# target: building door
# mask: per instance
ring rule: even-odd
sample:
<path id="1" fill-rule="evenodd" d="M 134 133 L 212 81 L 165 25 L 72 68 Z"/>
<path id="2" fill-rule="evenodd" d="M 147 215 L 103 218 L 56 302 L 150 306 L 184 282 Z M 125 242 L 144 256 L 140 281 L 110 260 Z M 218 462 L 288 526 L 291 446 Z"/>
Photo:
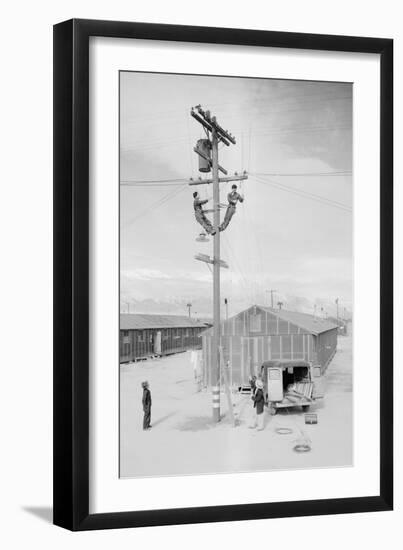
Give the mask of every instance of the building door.
<path id="1" fill-rule="evenodd" d="M 161 355 L 161 331 L 157 331 L 155 334 L 154 341 L 154 353 L 157 355 Z"/>
<path id="2" fill-rule="evenodd" d="M 261 362 L 261 357 L 259 357 L 259 352 L 262 348 L 262 337 L 244 337 L 241 344 L 242 346 L 242 359 L 244 368 L 243 370 L 250 376 L 256 375 L 260 374 Z"/>
<path id="3" fill-rule="evenodd" d="M 121 350 L 121 356 L 120 360 L 123 361 L 129 361 L 134 358 L 132 357 L 131 356 L 131 344 L 130 340 L 129 331 L 123 331 L 122 343 Z"/>

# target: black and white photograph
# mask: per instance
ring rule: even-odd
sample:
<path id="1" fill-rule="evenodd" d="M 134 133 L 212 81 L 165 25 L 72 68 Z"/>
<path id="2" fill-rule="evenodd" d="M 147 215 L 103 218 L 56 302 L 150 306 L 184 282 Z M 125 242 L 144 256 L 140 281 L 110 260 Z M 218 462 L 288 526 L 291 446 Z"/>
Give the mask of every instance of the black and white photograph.
<path id="1" fill-rule="evenodd" d="M 119 353 L 120 407 L 119 478 L 131 478 L 325 468 L 348 468 L 354 465 L 353 432 L 354 367 L 353 342 L 353 83 L 121 71 L 119 77 L 120 304 Z"/>
<path id="2" fill-rule="evenodd" d="M 393 465 L 403 463 L 401 387 L 403 383 L 402 294 L 403 265 L 402 184 L 402 109 L 394 110 L 394 99 L 403 97 L 402 48 L 401 4 L 388 0 L 373 6 L 363 0 L 340 0 L 333 6 L 310 0 L 188 3 L 181 0 L 143 2 L 74 0 L 22 2 L 4 4 L 2 33 L 4 85 L 0 89 L 5 153 L 2 159 L 2 358 L 1 548 L 10 549 L 73 550 L 103 549 L 245 550 L 255 546 L 297 546 L 299 550 L 374 550 L 401 538 L 403 479 Z"/>

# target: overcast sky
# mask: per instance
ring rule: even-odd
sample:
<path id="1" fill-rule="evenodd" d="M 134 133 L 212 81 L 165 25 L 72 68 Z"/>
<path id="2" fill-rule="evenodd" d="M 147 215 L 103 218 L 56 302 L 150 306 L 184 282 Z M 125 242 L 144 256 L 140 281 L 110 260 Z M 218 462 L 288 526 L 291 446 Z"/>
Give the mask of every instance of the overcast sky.
<path id="1" fill-rule="evenodd" d="M 179 183 L 154 184 L 161 180 L 182 180 L 199 177 L 197 155 L 192 151 L 197 139 L 205 137 L 201 127 L 190 115 L 190 107 L 199 104 L 216 115 L 219 124 L 235 136 L 238 144 L 220 148 L 218 161 L 230 172 L 248 170 L 249 178 L 240 188 L 245 198 L 222 237 L 222 258 L 228 262 L 230 270 L 222 270 L 222 298 L 228 297 L 231 315 L 254 303 L 269 304 L 268 289 L 276 289 L 275 302 L 282 300 L 287 309 L 312 310 L 314 303 L 325 308 L 330 315 L 335 313 L 334 299 L 338 296 L 341 306 L 351 310 L 352 290 L 352 84 L 122 72 L 120 85 L 121 179 L 121 309 L 131 302 L 131 311 L 187 314 L 186 304 L 189 300 L 199 316 L 211 316 L 212 276 L 206 264 L 194 260 L 195 253 L 212 253 L 212 241 L 203 245 L 195 241 L 202 228 L 194 219 L 192 192 L 195 188 Z M 231 183 L 221 185 L 221 201 L 225 202 Z M 212 196 L 212 188 L 199 185 L 202 198 Z"/>

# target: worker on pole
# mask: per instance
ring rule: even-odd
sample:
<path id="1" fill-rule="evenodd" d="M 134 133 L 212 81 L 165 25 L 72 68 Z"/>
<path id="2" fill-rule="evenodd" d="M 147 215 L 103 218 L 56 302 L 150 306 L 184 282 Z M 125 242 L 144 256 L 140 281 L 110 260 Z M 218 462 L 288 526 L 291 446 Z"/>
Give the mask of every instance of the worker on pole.
<path id="1" fill-rule="evenodd" d="M 194 192 L 193 195 L 194 201 L 193 203 L 195 215 L 196 220 L 199 222 L 208 234 L 214 235 L 215 233 L 213 226 L 210 221 L 206 216 L 202 208 L 202 206 L 208 203 L 210 199 L 206 199 L 204 200 L 200 199 L 198 192 Z"/>
<path id="2" fill-rule="evenodd" d="M 237 185 L 233 184 L 230 192 L 227 197 L 228 201 L 228 205 L 224 219 L 222 223 L 219 228 L 219 231 L 224 231 L 230 222 L 232 218 L 236 211 L 236 205 L 238 201 L 241 203 L 244 201 L 244 197 L 237 192 Z"/>

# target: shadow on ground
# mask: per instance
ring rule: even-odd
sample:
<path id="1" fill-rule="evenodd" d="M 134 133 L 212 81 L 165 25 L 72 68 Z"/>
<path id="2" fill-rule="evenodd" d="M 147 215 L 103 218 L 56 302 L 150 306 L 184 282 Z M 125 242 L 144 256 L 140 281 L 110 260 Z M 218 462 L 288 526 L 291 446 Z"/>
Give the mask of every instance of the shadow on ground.
<path id="1" fill-rule="evenodd" d="M 211 416 L 207 416 L 203 417 L 196 416 L 194 417 L 188 417 L 185 422 L 176 425 L 175 428 L 181 431 L 192 431 L 194 432 L 206 430 L 206 431 L 217 426 L 217 424 L 212 420 Z M 222 415 L 219 425 L 227 423 L 226 415 Z"/>
<path id="2" fill-rule="evenodd" d="M 25 506 L 21 508 L 26 512 L 31 514 L 48 523 L 52 523 L 53 521 L 53 508 L 51 507 L 28 506 Z"/>
<path id="3" fill-rule="evenodd" d="M 211 417 L 200 417 L 194 416 L 196 417 L 190 417 L 184 422 L 176 425 L 176 429 L 180 431 L 192 431 L 196 432 L 197 431 L 208 430 L 213 427 L 213 423 Z"/>
<path id="4" fill-rule="evenodd" d="M 174 411 L 174 412 L 168 414 L 164 416 L 157 418 L 157 420 L 153 421 L 152 422 L 152 426 L 154 427 L 164 422 L 170 418 L 171 417 L 175 415 L 178 411 Z"/>

